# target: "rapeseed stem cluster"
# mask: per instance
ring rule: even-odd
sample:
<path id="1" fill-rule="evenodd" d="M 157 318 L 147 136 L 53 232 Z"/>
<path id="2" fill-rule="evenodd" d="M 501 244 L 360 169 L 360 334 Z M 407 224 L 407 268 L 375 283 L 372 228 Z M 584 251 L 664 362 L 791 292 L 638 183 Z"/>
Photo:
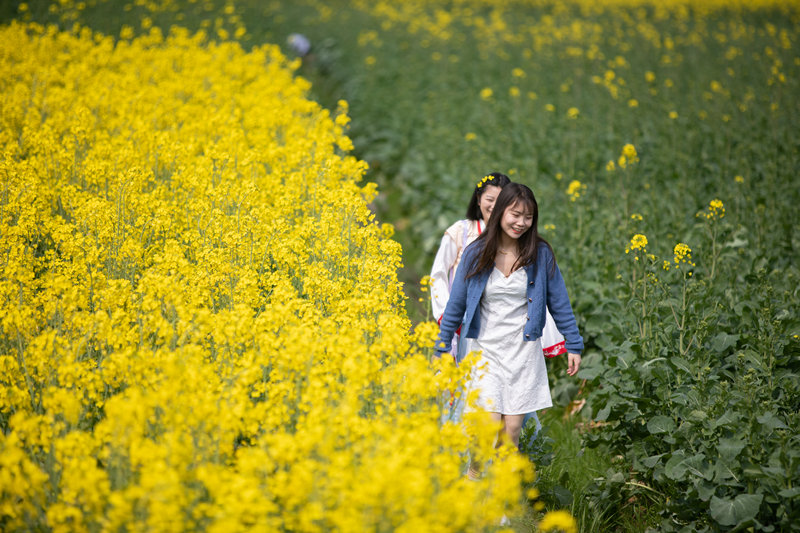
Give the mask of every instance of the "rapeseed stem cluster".
<path id="1" fill-rule="evenodd" d="M 396 272 L 402 258 L 389 226 L 377 224 L 366 204 L 376 196 L 374 184 L 359 185 L 367 166 L 348 154 L 346 102 L 333 115 L 307 98 L 308 85 L 274 46 L 259 46 L 246 54 L 238 44 L 207 42 L 206 36 L 176 29 L 166 37 L 153 27 L 145 36 L 119 42 L 82 28 L 66 34 L 51 27 L 15 23 L 0 29 L 0 227 L 0 306 L 0 522 L 6 530 L 72 530 L 347 531 L 413 529 L 431 531 L 480 530 L 519 510 L 522 481 L 531 480 L 532 468 L 517 454 L 493 450 L 494 425 L 474 422 L 469 437 L 461 426 L 440 423 L 441 396 L 464 380 L 463 370 L 445 361 L 430 362 L 420 346 L 431 345 L 436 326 L 420 327 L 412 339 Z M 471 445 L 476 458 L 493 463 L 482 482 L 470 482 L 462 476 L 463 453 Z"/>

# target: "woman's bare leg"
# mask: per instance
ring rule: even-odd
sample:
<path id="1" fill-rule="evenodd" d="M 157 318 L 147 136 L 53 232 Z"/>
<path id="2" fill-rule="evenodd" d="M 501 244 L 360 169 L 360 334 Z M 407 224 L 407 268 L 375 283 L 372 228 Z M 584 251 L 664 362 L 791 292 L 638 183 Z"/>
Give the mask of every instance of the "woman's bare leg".
<path id="1" fill-rule="evenodd" d="M 523 423 L 526 415 L 522 414 L 520 415 L 502 415 L 503 430 L 507 438 L 513 443 L 515 447 L 519 447 L 519 440 Z M 501 443 L 498 439 L 498 445 Z"/>

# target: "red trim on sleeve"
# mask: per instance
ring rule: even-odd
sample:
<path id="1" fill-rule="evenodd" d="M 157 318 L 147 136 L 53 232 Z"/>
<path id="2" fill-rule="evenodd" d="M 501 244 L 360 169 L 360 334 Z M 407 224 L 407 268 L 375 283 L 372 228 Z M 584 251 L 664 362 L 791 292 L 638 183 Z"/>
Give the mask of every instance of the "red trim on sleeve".
<path id="1" fill-rule="evenodd" d="M 563 341 L 557 344 L 542 349 L 546 358 L 553 358 L 568 352 L 565 346 L 565 341 Z"/>

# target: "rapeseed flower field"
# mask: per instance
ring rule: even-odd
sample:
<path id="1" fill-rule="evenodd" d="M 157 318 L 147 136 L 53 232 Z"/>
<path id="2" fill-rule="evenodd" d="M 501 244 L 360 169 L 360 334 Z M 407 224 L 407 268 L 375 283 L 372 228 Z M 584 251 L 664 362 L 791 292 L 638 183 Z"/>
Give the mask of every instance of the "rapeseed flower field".
<path id="1" fill-rule="evenodd" d="M 800 119 L 800 2 L 779 0 L 434 0 L 376 1 L 136 0 L 13 0 L 0 6 L 0 232 L 2 264 L 0 323 L 0 530 L 61 530 L 534 531 L 794 531 L 800 522 L 800 366 L 798 169 L 796 125 Z M 555 408 L 540 414 L 545 427 L 525 451 L 533 460 L 491 446 L 495 428 L 469 417 L 463 426 L 443 421 L 443 403 L 465 378 L 460 370 L 428 358 L 437 326 L 427 320 L 427 273 L 443 230 L 461 217 L 474 183 L 494 170 L 531 186 L 540 205 L 542 234 L 554 246 L 587 347 L 578 381 L 563 376 L 564 361 L 548 362 Z M 462 474 L 468 448 L 491 465 L 481 482 L 468 482 Z M 310 53 L 293 51 L 288 35 L 309 37 Z"/>
<path id="2" fill-rule="evenodd" d="M 481 483 L 470 482 L 460 474 L 468 435 L 455 423 L 440 427 L 439 395 L 460 379 L 452 365 L 430 363 L 423 348 L 432 345 L 432 331 L 423 327 L 410 337 L 397 276 L 401 252 L 389 225 L 377 223 L 366 205 L 375 195 L 374 183 L 361 183 L 367 166 L 349 154 L 347 103 L 330 112 L 307 98 L 308 84 L 293 74 L 296 66 L 270 44 L 245 52 L 237 43 L 206 43 L 204 36 L 177 29 L 165 36 L 156 28 L 139 37 L 117 41 L 84 28 L 70 33 L 35 24 L 11 23 L 0 30 L 2 181 L 2 395 L 0 399 L 0 522 L 4 531 L 235 530 L 358 531 L 373 529 L 469 530 L 489 525 L 520 505 L 520 483 L 532 476 L 532 467 L 515 454 L 501 453 Z M 494 455 L 488 427 L 475 430 L 474 453 Z"/>

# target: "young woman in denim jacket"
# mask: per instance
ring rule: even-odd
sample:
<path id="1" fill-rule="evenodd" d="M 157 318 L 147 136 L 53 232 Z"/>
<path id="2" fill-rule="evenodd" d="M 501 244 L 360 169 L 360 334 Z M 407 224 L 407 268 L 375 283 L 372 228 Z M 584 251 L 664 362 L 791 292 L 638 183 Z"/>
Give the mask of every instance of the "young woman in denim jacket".
<path id="1" fill-rule="evenodd" d="M 478 390 L 478 407 L 503 424 L 500 439 L 504 436 L 517 446 L 525 414 L 552 406 L 541 337 L 545 324 L 548 308 L 559 331 L 564 335 L 568 358 L 568 374 L 574 376 L 579 369 L 583 344 L 571 306 L 565 284 L 550 246 L 537 232 L 538 206 L 532 192 L 527 186 L 513 182 L 500 191 L 485 231 L 465 249 L 454 278 L 448 302 L 441 320 L 436 349 L 439 354 L 449 352 L 455 331 L 462 326 L 462 335 L 472 340 L 471 350 L 481 352 L 480 360 L 473 371 L 470 387 Z M 470 475 L 476 475 L 475 467 L 470 465 Z"/>

